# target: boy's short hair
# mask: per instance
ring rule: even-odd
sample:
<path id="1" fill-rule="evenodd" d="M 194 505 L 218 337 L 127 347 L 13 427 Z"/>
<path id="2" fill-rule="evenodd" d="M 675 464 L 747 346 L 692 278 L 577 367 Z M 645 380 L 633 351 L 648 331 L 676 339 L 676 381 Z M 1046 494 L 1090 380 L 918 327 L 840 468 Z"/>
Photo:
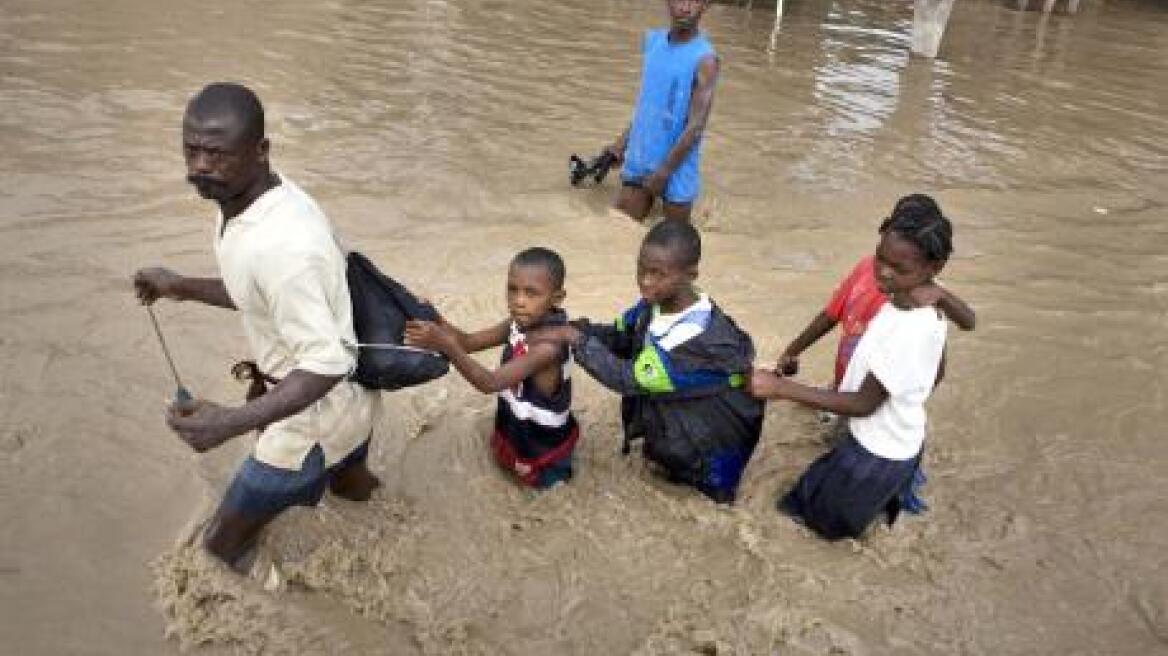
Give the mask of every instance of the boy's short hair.
<path id="1" fill-rule="evenodd" d="M 512 260 L 512 265 L 527 266 L 539 266 L 544 268 L 548 274 L 555 290 L 562 289 L 566 276 L 566 268 L 562 259 L 556 252 L 544 247 L 531 247 L 519 252 Z"/>
<path id="2" fill-rule="evenodd" d="M 879 229 L 880 235 L 891 231 L 913 243 L 920 249 L 926 260 L 936 262 L 945 262 L 952 253 L 953 228 L 949 219 L 945 217 L 935 200 L 924 194 L 914 194 L 900 198 L 893 209 L 892 215 L 882 223 Z"/>
<path id="3" fill-rule="evenodd" d="M 687 221 L 674 219 L 667 219 L 658 223 L 649 230 L 644 239 L 643 244 L 650 244 L 666 248 L 675 253 L 681 266 L 695 266 L 700 262 L 701 254 L 701 240 L 700 235 L 695 227 Z"/>

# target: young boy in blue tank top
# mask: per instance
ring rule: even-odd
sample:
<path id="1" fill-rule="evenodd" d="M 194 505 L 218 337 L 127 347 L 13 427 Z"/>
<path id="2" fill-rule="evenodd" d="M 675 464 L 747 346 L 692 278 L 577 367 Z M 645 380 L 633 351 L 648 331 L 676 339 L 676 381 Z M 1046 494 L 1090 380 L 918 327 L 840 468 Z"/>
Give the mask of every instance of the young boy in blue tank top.
<path id="1" fill-rule="evenodd" d="M 437 322 L 408 321 L 405 333 L 405 344 L 441 351 L 457 369 L 479 392 L 498 394 L 496 421 L 490 444 L 496 462 L 525 485 L 543 489 L 569 479 L 572 474 L 572 456 L 579 432 L 577 423 L 570 411 L 571 400 L 570 359 L 567 347 L 548 342 L 529 343 L 526 336 L 530 330 L 566 324 L 566 313 L 559 307 L 564 299 L 565 266 L 559 255 L 546 248 L 535 247 L 524 250 L 515 256 L 509 267 L 506 292 L 509 318 L 477 332 L 466 333 L 442 319 Z M 468 354 L 503 345 L 501 365 L 493 371 L 482 366 Z"/>
<path id="2" fill-rule="evenodd" d="M 615 207 L 639 221 L 647 216 L 657 198 L 662 198 L 664 217 L 689 220 L 700 187 L 699 164 L 702 135 L 710 112 L 719 66 L 712 44 L 697 26 L 710 0 L 667 0 L 671 23 L 670 28 L 647 31 L 643 44 L 641 85 L 632 121 L 615 143 L 605 148 L 622 164 L 622 188 Z"/>

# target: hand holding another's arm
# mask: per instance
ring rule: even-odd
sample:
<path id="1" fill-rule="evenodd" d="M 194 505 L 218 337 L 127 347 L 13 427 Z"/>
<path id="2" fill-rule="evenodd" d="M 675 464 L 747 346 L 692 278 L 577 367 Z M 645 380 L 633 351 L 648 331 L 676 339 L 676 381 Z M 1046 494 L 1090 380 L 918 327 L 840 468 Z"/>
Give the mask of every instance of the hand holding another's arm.
<path id="1" fill-rule="evenodd" d="M 776 368 L 784 375 L 794 375 L 798 373 L 799 363 L 798 357 L 808 348 L 833 329 L 837 322 L 825 312 L 819 312 L 795 339 L 791 341 L 780 356 Z"/>
<path id="2" fill-rule="evenodd" d="M 974 330 L 976 323 L 976 312 L 960 298 L 942 286 L 935 285 L 940 289 L 941 293 L 936 305 L 948 319 L 952 321 L 961 329 L 967 331 Z"/>
<path id="3" fill-rule="evenodd" d="M 976 320 L 975 311 L 955 295 L 936 282 L 930 282 L 917 286 L 908 292 L 917 307 L 935 307 L 950 320 L 963 330 L 969 331 L 974 329 Z"/>
<path id="4" fill-rule="evenodd" d="M 597 337 L 584 333 L 578 333 L 578 337 L 572 344 L 575 361 L 597 381 L 609 389 L 624 396 L 632 396 L 645 393 L 636 380 L 632 359 L 624 359 Z"/>
<path id="5" fill-rule="evenodd" d="M 581 334 L 579 329 L 571 324 L 559 326 L 551 326 L 540 328 L 532 332 L 528 337 L 528 342 L 532 344 L 543 342 L 547 342 L 559 345 L 572 345 L 579 339 Z"/>
<path id="6" fill-rule="evenodd" d="M 808 386 L 778 375 L 773 372 L 754 368 L 747 378 L 746 392 L 761 400 L 789 400 L 818 409 L 833 412 L 840 415 L 852 417 L 861 417 L 871 415 L 888 397 L 887 391 L 877 378 L 870 373 L 864 380 L 857 392 L 841 392 Z"/>
<path id="7" fill-rule="evenodd" d="M 459 335 L 450 327 L 446 324 L 422 320 L 411 320 L 406 323 L 403 340 L 405 345 L 436 351 L 448 356 L 455 350 L 461 350 Z"/>

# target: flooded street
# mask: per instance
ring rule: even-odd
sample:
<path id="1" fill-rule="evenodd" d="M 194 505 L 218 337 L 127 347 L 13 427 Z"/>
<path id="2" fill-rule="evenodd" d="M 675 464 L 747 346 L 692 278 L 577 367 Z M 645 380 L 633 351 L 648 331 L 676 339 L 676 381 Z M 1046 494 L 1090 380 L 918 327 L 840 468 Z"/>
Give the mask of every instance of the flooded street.
<path id="1" fill-rule="evenodd" d="M 211 245 L 214 209 L 185 184 L 179 130 L 184 103 L 208 81 L 235 80 L 253 87 L 265 104 L 275 166 L 316 198 L 348 241 L 467 329 L 503 319 L 506 265 L 517 250 L 538 243 L 564 255 L 569 314 L 607 320 L 635 301 L 634 260 L 644 227 L 607 213 L 617 176 L 598 188 L 572 189 L 565 178 L 568 154 L 593 155 L 627 125 L 637 89 L 640 33 L 667 21 L 662 1 L 437 0 L 154 3 L 139 1 L 0 0 L 0 569 L 0 643 L 14 654 L 168 654 L 199 644 L 199 653 L 516 654 L 1168 654 L 1168 375 L 1168 4 L 1151 0 L 1084 0 L 1077 16 L 1016 11 L 1014 1 L 958 0 L 937 60 L 909 57 L 911 1 L 791 0 L 777 32 L 770 3 L 712 5 L 702 22 L 723 62 L 704 150 L 703 195 L 694 212 L 705 243 L 699 283 L 754 338 L 760 362 L 770 362 L 822 307 L 839 279 L 876 246 L 876 228 L 902 194 L 932 193 L 955 224 L 955 251 L 942 280 L 979 312 L 976 332 L 950 331 L 947 377 L 929 404 L 927 512 L 855 541 L 824 543 L 773 510 L 774 500 L 826 446 L 813 412 L 773 403 L 735 508 L 727 510 L 651 476 L 638 457 L 620 456 L 619 400 L 578 370 L 575 407 L 583 432 L 574 481 L 538 496 L 517 488 L 490 463 L 485 441 L 496 404 L 456 375 L 388 396 L 369 462 L 387 485 L 367 506 L 328 497 L 317 511 L 294 511 L 276 522 L 261 545 L 259 578 L 226 575 L 190 543 L 251 443 L 245 436 L 208 455 L 194 455 L 163 424 L 163 403 L 173 385 L 146 315 L 133 298 L 128 278 L 137 267 L 160 263 L 193 275 L 216 275 Z M 183 379 L 198 395 L 228 404 L 243 398 L 227 367 L 248 352 L 238 317 L 200 305 L 157 305 Z M 803 381 L 830 381 L 834 334 L 803 355 Z"/>

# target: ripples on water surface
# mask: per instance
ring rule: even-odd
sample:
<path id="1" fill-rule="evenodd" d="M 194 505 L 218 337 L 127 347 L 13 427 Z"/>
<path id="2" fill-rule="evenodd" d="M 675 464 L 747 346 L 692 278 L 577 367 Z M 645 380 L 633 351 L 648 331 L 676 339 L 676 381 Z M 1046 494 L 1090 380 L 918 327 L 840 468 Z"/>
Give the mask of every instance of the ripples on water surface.
<path id="1" fill-rule="evenodd" d="M 0 281 L 2 287 L 0 487 L 15 532 L 0 534 L 0 638 L 27 653 L 164 650 L 145 563 L 167 550 L 156 576 L 168 623 L 181 639 L 241 640 L 244 648 L 348 643 L 355 651 L 667 653 L 720 641 L 744 653 L 1154 653 L 1168 640 L 1164 369 L 1168 364 L 1168 8 L 1163 3 L 1085 0 L 1078 17 L 1018 12 L 1002 1 L 959 0 L 937 61 L 908 57 L 911 2 L 790 0 L 778 35 L 768 8 L 716 5 L 704 20 L 724 61 L 704 158 L 705 285 L 754 336 L 767 360 L 813 315 L 838 277 L 873 244 L 874 228 L 898 194 L 934 192 L 956 221 L 958 254 L 944 277 L 980 311 L 977 332 L 952 336 L 950 376 L 931 404 L 929 513 L 853 547 L 814 542 L 769 510 L 774 496 L 823 446 L 808 414 L 775 406 L 737 511 L 724 513 L 651 481 L 638 466 L 615 455 L 615 400 L 582 382 L 578 410 L 587 431 L 578 479 L 567 489 L 531 500 L 498 479 L 479 442 L 494 405 L 455 378 L 393 398 L 375 459 L 392 492 L 369 509 L 332 506 L 278 525 L 269 549 L 304 591 L 276 597 L 216 574 L 184 548 L 166 549 L 200 497 L 216 497 L 244 445 L 194 461 L 163 433 L 153 401 L 166 384 L 148 329 L 126 293 L 124 278 L 135 266 L 158 261 L 210 273 L 207 210 L 183 184 L 177 132 L 185 99 L 208 80 L 237 78 L 255 87 L 266 102 L 276 164 L 317 196 L 349 237 L 468 326 L 499 319 L 502 268 L 517 247 L 548 242 L 567 256 L 571 311 L 603 318 L 630 299 L 637 228 L 603 216 L 610 190 L 568 190 L 563 163 L 570 152 L 593 153 L 627 122 L 637 76 L 639 34 L 662 19 L 661 2 L 467 1 L 175 3 L 2 0 L 0 23 Z M 162 308 L 187 377 L 214 399 L 236 396 L 221 367 L 243 347 L 234 321 L 185 305 Z M 827 379 L 830 346 L 808 353 L 809 379 Z"/>

